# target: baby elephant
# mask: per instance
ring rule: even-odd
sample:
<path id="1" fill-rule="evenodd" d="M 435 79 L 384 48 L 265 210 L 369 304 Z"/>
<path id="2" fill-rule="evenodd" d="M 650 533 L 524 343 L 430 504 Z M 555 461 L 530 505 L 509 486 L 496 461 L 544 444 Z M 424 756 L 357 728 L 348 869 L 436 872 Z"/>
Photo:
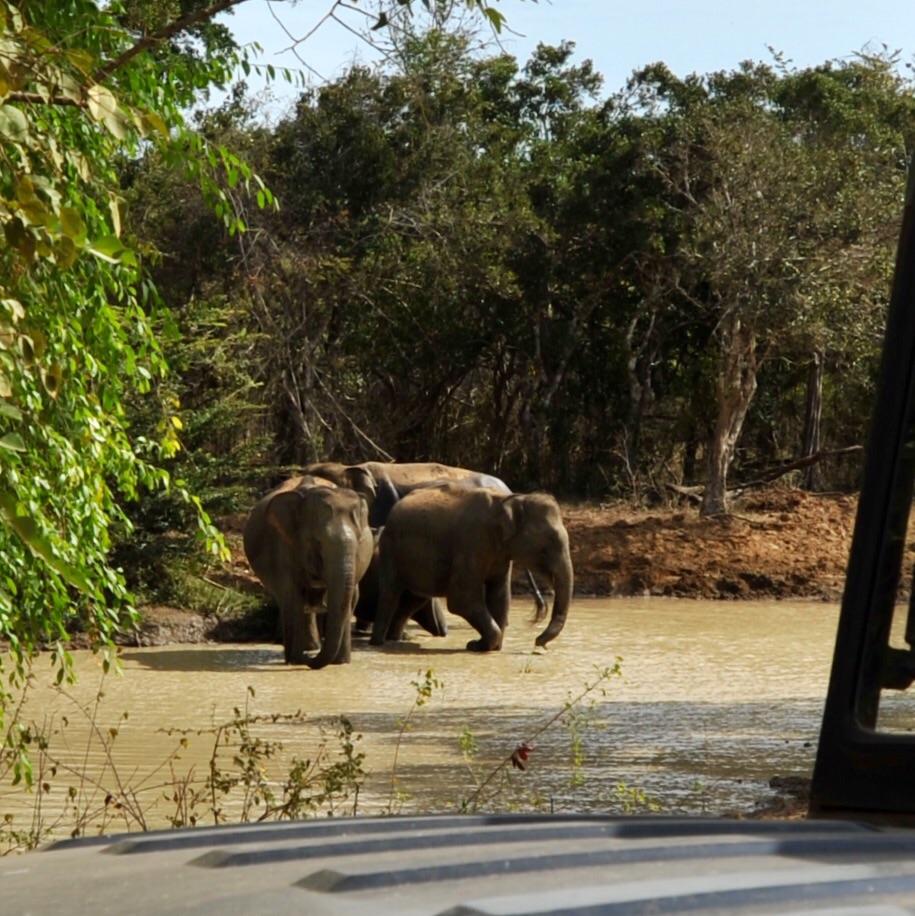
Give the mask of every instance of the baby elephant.
<path id="1" fill-rule="evenodd" d="M 411 492 L 392 508 L 379 542 L 379 604 L 370 641 L 379 646 L 388 638 L 400 639 L 406 622 L 401 599 L 405 592 L 429 598 L 445 596 L 449 610 L 468 621 L 481 636 L 466 645 L 472 651 L 493 651 L 501 648 L 509 610 L 511 568 L 513 561 L 551 580 L 555 590 L 550 624 L 536 639 L 536 646 L 545 646 L 562 631 L 571 599 L 573 576 L 568 537 L 557 501 L 549 494 L 506 494 L 489 488 L 469 488 L 447 483 Z"/>

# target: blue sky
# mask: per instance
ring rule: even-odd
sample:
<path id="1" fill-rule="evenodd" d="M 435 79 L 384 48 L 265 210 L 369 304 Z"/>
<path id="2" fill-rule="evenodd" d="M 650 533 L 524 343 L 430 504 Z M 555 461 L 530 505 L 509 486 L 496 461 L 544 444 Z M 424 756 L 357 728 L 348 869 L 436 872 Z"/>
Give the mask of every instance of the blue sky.
<path id="1" fill-rule="evenodd" d="M 679 76 L 733 68 L 746 59 L 770 61 L 769 45 L 798 67 L 818 64 L 830 58 L 845 58 L 864 48 L 901 50 L 904 63 L 915 59 L 915 4 L 907 0 L 834 0 L 830 3 L 781 0 L 562 0 L 533 2 L 529 0 L 499 0 L 496 7 L 506 15 L 509 28 L 501 38 L 504 49 L 523 62 L 539 41 L 557 45 L 563 38 L 576 42 L 576 60 L 590 58 L 604 78 L 607 94 L 622 87 L 633 69 L 662 60 Z M 260 62 L 303 69 L 291 52 L 279 53 L 293 42 L 282 26 L 296 39 L 305 36 L 331 7 L 331 0 L 300 0 L 296 3 L 249 0 L 224 19 L 241 43 L 256 41 L 265 48 Z M 369 62 L 374 58 L 367 45 L 332 21 L 326 21 L 299 48 L 299 55 L 316 71 L 307 78 L 335 79 L 354 60 Z M 273 89 L 282 99 L 294 97 L 295 92 L 279 81 Z M 258 89 L 256 79 L 248 82 Z M 361 8 L 372 9 L 363 1 Z"/>

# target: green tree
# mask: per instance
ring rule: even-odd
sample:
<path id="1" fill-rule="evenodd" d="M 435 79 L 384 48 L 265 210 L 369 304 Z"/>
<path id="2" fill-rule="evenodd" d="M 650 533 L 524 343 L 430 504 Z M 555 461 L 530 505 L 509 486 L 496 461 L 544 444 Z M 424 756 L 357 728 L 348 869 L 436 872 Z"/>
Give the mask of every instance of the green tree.
<path id="1" fill-rule="evenodd" d="M 505 60 L 477 61 L 468 54 L 466 36 L 437 30 L 402 41 L 398 68 L 378 74 L 357 67 L 335 83 L 302 95 L 294 115 L 277 126 L 264 172 L 285 204 L 243 254 L 251 300 L 265 372 L 265 395 L 275 415 L 279 462 L 298 462 L 329 454 L 352 457 L 393 455 L 473 461 L 473 448 L 487 449 L 468 429 L 485 394 L 477 376 L 492 352 L 493 338 L 514 329 L 519 292 L 508 257 L 532 225 L 522 187 L 510 167 L 512 148 L 490 121 L 484 89 L 497 79 Z"/>
<path id="2" fill-rule="evenodd" d="M 702 511 L 708 515 L 726 510 L 728 472 L 766 360 L 798 352 L 799 345 L 811 354 L 840 339 L 849 345 L 878 319 L 885 300 L 889 248 L 887 227 L 895 220 L 908 141 L 899 115 L 911 106 L 911 90 L 899 76 L 892 76 L 892 62 L 881 58 L 823 67 L 817 72 L 778 72 L 770 67 L 748 64 L 731 73 L 677 80 L 662 65 L 647 69 L 637 76 L 638 104 L 647 112 L 663 111 L 648 164 L 665 186 L 665 209 L 672 215 L 678 232 L 657 249 L 668 263 L 655 262 L 655 269 L 673 279 L 668 287 L 696 323 L 705 327 L 716 356 L 713 370 L 715 409 L 706 446 L 707 469 Z M 856 118 L 847 116 L 853 95 Z"/>
<path id="3" fill-rule="evenodd" d="M 208 86 L 225 86 L 247 62 L 212 18 L 243 0 L 161 0 L 152 4 L 131 0 L 0 0 L 0 223 L 5 243 L 0 253 L 0 553 L 5 558 L 0 583 L 0 639 L 11 645 L 14 673 L 21 676 L 35 647 L 61 638 L 76 620 L 102 643 L 132 618 L 132 606 L 122 572 L 109 562 L 112 525 L 129 526 L 124 503 L 170 483 L 161 465 L 180 445 L 176 405 L 159 396 L 166 372 L 163 346 L 171 321 L 147 272 L 145 244 L 122 231 L 121 168 L 153 148 L 163 163 L 181 169 L 197 183 L 202 197 L 231 236 L 245 231 L 235 203 L 245 189 L 263 206 L 272 203 L 272 195 L 239 157 L 193 128 L 185 114 Z M 125 409 L 127 397 L 147 396 L 153 420 L 146 435 L 131 427 Z M 221 546 L 196 496 L 183 495 L 198 506 L 198 524 L 217 553 Z M 481 0 L 467 0 L 498 25 L 502 19 Z"/>

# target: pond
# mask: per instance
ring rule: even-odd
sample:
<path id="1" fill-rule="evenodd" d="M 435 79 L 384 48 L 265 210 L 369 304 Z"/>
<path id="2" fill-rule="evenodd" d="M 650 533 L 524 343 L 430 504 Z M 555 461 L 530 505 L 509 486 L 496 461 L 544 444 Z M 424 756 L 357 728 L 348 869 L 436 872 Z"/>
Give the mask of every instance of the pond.
<path id="1" fill-rule="evenodd" d="M 51 748 L 61 762 L 55 774 L 39 773 L 50 789 L 40 799 L 46 824 L 77 805 L 69 790 L 98 808 L 92 823 L 125 829 L 104 806 L 131 800 L 147 828 L 167 825 L 187 798 L 187 787 L 203 783 L 214 750 L 217 727 L 233 719 L 235 709 L 265 718 L 251 726 L 254 736 L 284 744 L 275 758 L 260 761 L 276 785 L 284 779 L 291 757 L 314 760 L 322 739 L 332 757 L 340 749 L 335 717 L 349 718 L 367 776 L 356 800 L 350 799 L 345 810 L 363 813 L 457 810 L 475 798 L 497 808 L 692 813 L 747 811 L 768 794 L 771 776 L 810 776 L 829 675 L 838 606 L 821 603 L 708 602 L 670 599 L 590 599 L 574 601 L 564 633 L 546 650 L 536 650 L 527 599 L 516 598 L 503 652 L 480 656 L 463 650 L 473 631 L 450 614 L 451 633 L 442 640 L 411 629 L 412 641 L 378 650 L 357 638 L 352 664 L 315 671 L 284 666 L 279 645 L 203 645 L 121 650 L 122 674 L 102 676 L 99 658 L 76 652 L 79 682 L 62 693 L 51 687 L 52 667 L 38 662 L 38 680 L 28 697 L 20 719 L 52 731 Z M 11 811 L 20 825 L 33 815 L 36 796 L 6 786 L 0 789 L 0 816 Z M 532 745 L 523 772 L 508 765 L 478 798 L 474 791 L 523 741 Z M 428 680 L 429 696 L 415 709 L 414 702 Z M 233 750 L 219 758 L 227 768 Z M 65 817 L 57 829 L 70 832 Z"/>

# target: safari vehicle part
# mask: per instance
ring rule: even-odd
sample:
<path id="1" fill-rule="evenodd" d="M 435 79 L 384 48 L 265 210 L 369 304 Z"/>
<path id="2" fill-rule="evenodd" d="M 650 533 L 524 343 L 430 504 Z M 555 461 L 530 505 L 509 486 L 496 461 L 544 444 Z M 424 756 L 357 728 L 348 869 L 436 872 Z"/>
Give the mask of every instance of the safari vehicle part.
<path id="1" fill-rule="evenodd" d="M 915 480 L 915 223 L 915 168 L 911 167 L 899 242 L 880 373 L 826 703 L 812 785 L 810 812 L 815 816 L 842 815 L 887 820 L 912 820 L 915 813 L 915 737 L 881 731 L 877 721 L 882 691 L 907 689 L 915 679 L 915 587 L 909 600 L 904 636 L 907 649 L 891 645 L 891 633 L 900 582 Z"/>
<path id="2" fill-rule="evenodd" d="M 686 912 L 732 913 L 915 913 L 915 832 L 882 830 L 838 821 L 742 821 L 680 817 L 627 817 L 524 815 L 484 816 L 480 815 L 332 819 L 195 829 L 63 842 L 46 851 L 0 861 L 3 913 L 130 913 L 139 916 L 167 913 L 336 916 L 436 914 L 442 916 L 526 916 L 530 914 L 632 914 Z"/>

